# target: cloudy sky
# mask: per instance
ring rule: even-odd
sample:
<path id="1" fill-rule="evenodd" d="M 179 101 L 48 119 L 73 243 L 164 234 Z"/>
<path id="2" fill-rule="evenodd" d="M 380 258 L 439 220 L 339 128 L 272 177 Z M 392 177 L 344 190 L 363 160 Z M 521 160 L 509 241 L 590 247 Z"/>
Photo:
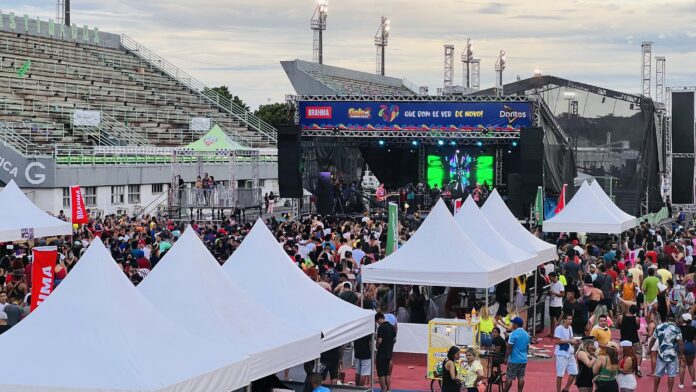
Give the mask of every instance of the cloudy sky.
<path id="1" fill-rule="evenodd" d="M 329 0 L 328 29 L 325 34 L 324 63 L 370 72 L 375 70 L 374 36 L 382 14 L 393 20 L 387 56 L 387 75 L 408 78 L 418 85 L 428 85 L 431 92 L 442 85 L 443 44 L 454 44 L 458 59 L 467 37 L 473 39 L 475 56 L 482 59 L 481 87 L 490 87 L 494 81 L 493 68 L 498 51 L 505 48 L 507 55 L 506 82 L 530 76 L 537 67 L 545 73 L 633 93 L 640 91 L 640 42 L 654 41 L 653 54 L 667 57 L 667 86 L 696 85 L 696 2 L 692 0 L 523 0 L 509 1 L 469 0 Z M 99 27 L 103 31 L 125 33 L 211 86 L 225 84 L 254 108 L 260 104 L 283 101 L 285 95 L 294 92 L 279 64 L 280 59 L 312 59 L 312 34 L 308 25 L 316 0 L 72 0 L 73 23 Z M 0 9 L 47 19 L 55 17 L 55 0 L 0 0 Z M 461 81 L 461 65 L 458 61 L 454 80 Z"/>

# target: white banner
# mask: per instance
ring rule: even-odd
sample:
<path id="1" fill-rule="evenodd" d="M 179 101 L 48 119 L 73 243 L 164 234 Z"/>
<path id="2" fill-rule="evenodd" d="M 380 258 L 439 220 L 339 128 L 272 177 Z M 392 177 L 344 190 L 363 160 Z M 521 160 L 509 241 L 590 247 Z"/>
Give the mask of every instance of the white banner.
<path id="1" fill-rule="evenodd" d="M 210 118 L 200 117 L 192 117 L 191 120 L 190 125 L 190 129 L 194 131 L 209 131 L 211 128 L 211 120 Z"/>
<path id="2" fill-rule="evenodd" d="M 78 126 L 99 126 L 101 122 L 101 111 L 79 110 L 75 110 L 73 113 L 73 125 Z"/>

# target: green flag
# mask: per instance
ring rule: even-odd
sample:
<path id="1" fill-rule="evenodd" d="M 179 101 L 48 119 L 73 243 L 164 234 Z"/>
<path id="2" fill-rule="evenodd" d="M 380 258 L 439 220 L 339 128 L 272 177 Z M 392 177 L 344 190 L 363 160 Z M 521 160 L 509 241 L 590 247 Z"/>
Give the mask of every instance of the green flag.
<path id="1" fill-rule="evenodd" d="M 31 63 L 30 59 L 27 59 L 23 66 L 19 69 L 18 68 L 17 74 L 20 78 L 24 77 L 29 70 L 31 65 Z"/>
<path id="2" fill-rule="evenodd" d="M 387 237 L 386 254 L 387 256 L 397 250 L 398 244 L 398 205 L 390 202 L 389 204 L 388 221 L 388 230 Z"/>
<path id="3" fill-rule="evenodd" d="M 543 221 L 543 190 L 541 186 L 539 186 L 537 192 L 535 200 L 535 204 L 533 208 L 532 226 L 542 225 Z"/>

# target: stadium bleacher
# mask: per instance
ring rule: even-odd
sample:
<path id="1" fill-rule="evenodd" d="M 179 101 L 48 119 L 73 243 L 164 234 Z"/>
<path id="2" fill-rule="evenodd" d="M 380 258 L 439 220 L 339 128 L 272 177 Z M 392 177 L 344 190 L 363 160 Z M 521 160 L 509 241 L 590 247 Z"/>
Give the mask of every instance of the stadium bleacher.
<path id="1" fill-rule="evenodd" d="M 209 118 L 240 144 L 251 147 L 274 147 L 276 142 L 265 134 L 257 132 L 201 94 L 191 89 L 138 55 L 123 47 L 119 49 L 30 35 L 0 31 L 0 122 L 16 136 L 34 145 L 40 150 L 55 146 L 133 145 L 180 146 L 195 140 L 206 132 L 190 130 L 190 124 L 193 117 Z M 101 110 L 102 125 L 97 129 L 72 125 L 73 110 Z M 26 74 L 18 76 L 18 69 L 30 63 Z"/>

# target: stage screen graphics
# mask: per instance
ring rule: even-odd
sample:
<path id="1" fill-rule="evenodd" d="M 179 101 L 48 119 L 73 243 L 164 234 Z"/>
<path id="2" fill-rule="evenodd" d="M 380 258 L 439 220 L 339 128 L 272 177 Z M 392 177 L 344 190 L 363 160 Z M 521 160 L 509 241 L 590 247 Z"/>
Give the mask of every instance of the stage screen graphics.
<path id="1" fill-rule="evenodd" d="M 337 129 L 341 131 L 368 131 L 372 130 L 403 131 L 474 131 L 478 130 L 499 131 L 516 131 L 533 125 L 533 107 L 531 102 L 408 102 L 386 101 L 300 101 L 298 104 L 299 122 L 301 130 L 324 129 Z"/>
<path id="2" fill-rule="evenodd" d="M 461 149 L 445 152 L 429 151 L 426 157 L 426 179 L 427 183 L 431 188 L 436 185 L 441 188 L 445 185 L 449 185 L 450 190 L 455 191 L 462 191 L 469 188 L 485 184 L 489 186 L 493 185 L 494 175 L 494 156 L 482 153 L 478 150 Z"/>

